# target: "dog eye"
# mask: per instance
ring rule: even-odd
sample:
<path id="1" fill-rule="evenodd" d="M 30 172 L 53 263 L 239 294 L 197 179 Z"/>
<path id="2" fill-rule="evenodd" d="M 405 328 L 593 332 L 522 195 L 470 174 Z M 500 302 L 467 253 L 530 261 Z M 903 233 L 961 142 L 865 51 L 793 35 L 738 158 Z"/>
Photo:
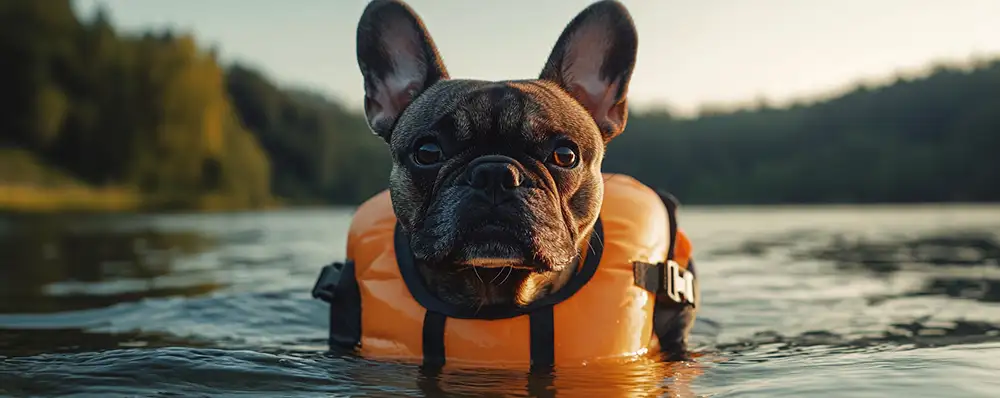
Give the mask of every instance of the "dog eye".
<path id="1" fill-rule="evenodd" d="M 443 152 L 438 144 L 431 142 L 425 142 L 418 147 L 413 156 L 416 163 L 423 165 L 432 165 L 440 162 L 443 157 Z"/>
<path id="2" fill-rule="evenodd" d="M 561 167 L 568 168 L 573 167 L 576 163 L 577 157 L 575 151 L 571 148 L 564 146 L 562 146 L 555 149 L 552 154 L 551 162 L 556 165 Z"/>

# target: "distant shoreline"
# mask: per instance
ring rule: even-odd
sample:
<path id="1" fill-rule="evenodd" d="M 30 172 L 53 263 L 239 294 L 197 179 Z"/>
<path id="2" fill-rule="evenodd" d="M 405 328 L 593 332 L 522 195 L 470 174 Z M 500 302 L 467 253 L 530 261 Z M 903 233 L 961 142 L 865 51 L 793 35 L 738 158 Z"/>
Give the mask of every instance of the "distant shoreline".
<path id="1" fill-rule="evenodd" d="M 229 206 L 225 197 L 208 195 L 192 200 L 179 201 L 145 196 L 132 189 L 121 187 L 100 188 L 81 186 L 49 187 L 35 186 L 28 184 L 10 184 L 0 183 L 0 214 L 106 214 L 139 213 L 144 214 L 254 212 L 263 212 L 279 210 L 306 211 L 337 209 L 352 209 L 360 205 L 347 203 L 313 204 L 295 204 L 276 199 L 259 206 Z M 746 203 L 686 203 L 682 203 L 682 207 L 708 211 L 721 210 L 753 209 L 761 211 L 795 208 L 864 208 L 903 207 L 907 208 L 936 207 L 985 207 L 1000 206 L 1000 202 L 991 201 L 935 202 L 868 202 L 864 203 L 832 202 L 771 203 L 750 204 Z"/>
<path id="2" fill-rule="evenodd" d="M 137 190 L 121 187 L 98 188 L 83 186 L 58 186 L 48 187 L 25 184 L 16 184 L 0 183 L 0 214 L 51 214 L 74 213 L 94 214 L 123 213 L 151 213 L 194 212 L 201 213 L 243 211 L 260 211 L 281 208 L 280 201 L 272 200 L 257 206 L 233 206 L 228 198 L 217 195 L 205 195 L 192 199 L 174 199 L 140 194 Z"/>

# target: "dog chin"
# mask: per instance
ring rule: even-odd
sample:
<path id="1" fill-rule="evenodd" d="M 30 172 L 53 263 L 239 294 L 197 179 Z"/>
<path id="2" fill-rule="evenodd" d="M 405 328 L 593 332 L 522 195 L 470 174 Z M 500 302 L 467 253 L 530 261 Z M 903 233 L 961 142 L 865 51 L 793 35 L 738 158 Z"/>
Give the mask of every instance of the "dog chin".
<path id="1" fill-rule="evenodd" d="M 559 261 L 548 261 L 545 257 L 529 255 L 535 250 L 528 250 L 514 246 L 499 245 L 492 243 L 479 246 L 474 244 L 470 247 L 461 250 L 454 263 L 461 265 L 483 268 L 501 268 L 508 267 L 516 269 L 522 269 L 534 272 L 542 272 L 561 271 L 573 260 Z"/>
<path id="2" fill-rule="evenodd" d="M 459 264 L 483 268 L 498 268 L 509 267 L 534 270 L 538 266 L 531 264 L 523 249 L 509 245 L 500 245 L 494 242 L 484 242 L 482 243 L 473 243 L 460 249 L 455 262 Z"/>

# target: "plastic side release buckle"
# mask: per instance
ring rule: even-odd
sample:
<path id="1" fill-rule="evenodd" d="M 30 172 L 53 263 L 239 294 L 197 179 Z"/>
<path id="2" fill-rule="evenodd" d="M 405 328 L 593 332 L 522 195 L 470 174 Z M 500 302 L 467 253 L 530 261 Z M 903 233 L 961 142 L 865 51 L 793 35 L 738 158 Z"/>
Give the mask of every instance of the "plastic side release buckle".
<path id="1" fill-rule="evenodd" d="M 682 270 L 677 262 L 672 260 L 668 260 L 663 270 L 665 282 L 664 280 L 665 293 L 672 301 L 679 303 L 686 303 L 696 306 L 696 283 L 694 274 L 689 270 Z"/>

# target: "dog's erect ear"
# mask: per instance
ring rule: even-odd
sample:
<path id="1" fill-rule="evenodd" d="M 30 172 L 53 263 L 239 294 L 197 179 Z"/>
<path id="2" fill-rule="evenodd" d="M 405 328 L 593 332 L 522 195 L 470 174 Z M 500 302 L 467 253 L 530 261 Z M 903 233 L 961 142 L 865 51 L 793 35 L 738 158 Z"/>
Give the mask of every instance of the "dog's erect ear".
<path id="1" fill-rule="evenodd" d="M 373 132 L 388 142 L 395 122 L 412 100 L 437 81 L 448 78 L 448 74 L 431 37 L 420 19 L 409 6 L 399 0 L 374 0 L 367 5 L 361 17 L 357 30 L 357 53 L 358 63 L 363 76 L 366 94 L 364 105 L 368 123 Z"/>
<path id="2" fill-rule="evenodd" d="M 539 78 L 557 83 L 588 110 L 600 129 L 606 143 L 624 130 L 627 118 L 627 89 L 634 67 L 638 43 L 638 36 L 632 19 L 626 8 L 618 2 L 605 0 L 594 3 L 578 14 L 565 28 L 554 47 Z"/>

